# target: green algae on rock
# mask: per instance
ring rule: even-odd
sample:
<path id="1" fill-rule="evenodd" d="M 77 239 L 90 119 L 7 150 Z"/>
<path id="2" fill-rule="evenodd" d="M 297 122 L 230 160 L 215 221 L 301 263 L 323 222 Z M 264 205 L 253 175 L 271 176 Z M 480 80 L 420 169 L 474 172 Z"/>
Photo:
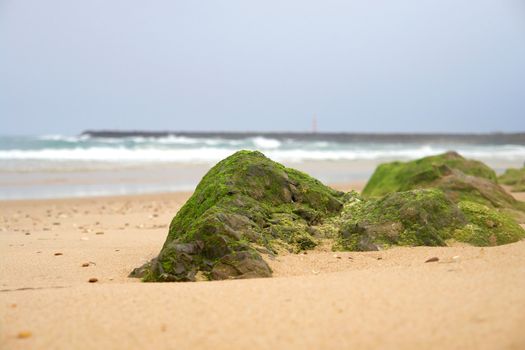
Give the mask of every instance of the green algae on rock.
<path id="1" fill-rule="evenodd" d="M 495 172 L 483 163 L 475 160 L 469 160 L 464 158 L 456 152 L 449 152 L 439 155 L 426 157 L 412 161 L 406 162 L 400 162 L 398 161 L 379 165 L 363 190 L 363 195 L 368 197 L 375 196 L 382 196 L 392 192 L 406 191 L 417 188 L 431 187 L 434 182 L 445 175 L 450 174 L 452 169 L 458 170 L 464 174 L 486 179 L 492 182 L 496 182 L 497 178 Z"/>
<path id="2" fill-rule="evenodd" d="M 446 245 L 446 240 L 451 239 L 477 245 L 490 245 L 514 242 L 524 237 L 525 232 L 514 219 L 524 220 L 525 204 L 518 201 L 497 184 L 494 171 L 479 161 L 465 159 L 454 151 L 408 162 L 395 162 L 379 165 L 363 191 L 363 196 L 369 199 L 355 208 L 354 214 L 341 229 L 337 247 L 344 249 L 378 249 L 394 245 Z"/>
<path id="3" fill-rule="evenodd" d="M 494 171 L 479 161 L 465 159 L 455 152 L 448 152 L 443 154 L 424 158 L 408 162 L 396 162 L 379 165 L 362 192 L 365 197 L 383 196 L 391 192 L 404 191 L 420 188 L 440 188 L 446 196 L 456 203 L 464 200 L 474 202 L 496 208 L 507 210 L 512 213 L 515 217 L 523 219 L 523 213 L 525 209 L 525 204 L 518 201 L 497 184 Z"/>
<path id="4" fill-rule="evenodd" d="M 498 178 L 499 183 L 506 185 L 511 186 L 511 191 L 516 192 L 525 192 L 525 167 L 520 169 L 512 168 L 507 169 L 504 174 L 500 175 Z"/>
<path id="5" fill-rule="evenodd" d="M 145 266 L 134 271 L 133 275 L 143 277 L 145 281 L 194 281 L 199 272 L 211 279 L 266 277 L 271 275 L 271 270 L 262 258 L 260 253 L 273 254 L 282 248 L 296 252 L 302 249 L 311 249 L 316 245 L 315 230 L 310 227 L 338 214 L 343 206 L 341 200 L 344 194 L 328 187 L 300 171 L 288 168 L 267 158 L 261 152 L 239 151 L 216 165 L 204 176 L 191 197 L 172 220 L 167 238 L 158 257 Z"/>
<path id="6" fill-rule="evenodd" d="M 451 240 L 465 242 L 473 245 L 482 246 L 500 245 L 515 242 L 525 237 L 525 232 L 511 216 L 499 210 L 474 202 L 462 201 L 457 204 L 448 198 L 441 189 L 433 188 L 390 193 L 383 197 L 360 201 L 355 204 L 349 212 L 342 212 L 347 218 L 340 227 L 339 235 L 334 248 L 341 250 L 355 250 L 359 251 L 380 250 L 396 245 L 407 246 L 444 246 Z"/>
<path id="7" fill-rule="evenodd" d="M 465 242 L 477 246 L 492 246 L 506 244 L 515 242 L 525 237 L 525 232 L 517 222 L 508 214 L 474 202 L 463 201 L 458 204 L 459 208 L 468 220 L 468 224 L 454 232 L 454 238 L 458 241 Z"/>
<path id="8" fill-rule="evenodd" d="M 343 250 L 355 250 L 362 251 L 383 249 L 394 245 L 415 246 L 425 245 L 430 246 L 441 246 L 446 245 L 446 240 L 453 237 L 454 230 L 463 226 L 468 222 L 463 214 L 454 203 L 447 198 L 440 189 L 417 189 L 409 191 L 390 193 L 383 197 L 360 202 L 352 208 L 352 212 L 341 227 L 336 247 Z"/>

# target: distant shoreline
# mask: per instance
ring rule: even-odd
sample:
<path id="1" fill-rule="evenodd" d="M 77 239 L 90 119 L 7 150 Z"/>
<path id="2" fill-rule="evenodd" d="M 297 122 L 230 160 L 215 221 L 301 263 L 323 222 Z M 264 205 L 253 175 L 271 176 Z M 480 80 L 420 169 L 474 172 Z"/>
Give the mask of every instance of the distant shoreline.
<path id="1" fill-rule="evenodd" d="M 203 132 L 181 131 L 141 131 L 137 130 L 129 131 L 103 130 L 86 130 L 80 135 L 96 138 L 148 137 L 152 138 L 171 137 L 212 138 L 219 138 L 233 140 L 255 137 L 263 137 L 281 140 L 328 141 L 346 143 L 358 143 L 362 142 L 373 143 L 450 143 L 473 144 L 491 144 L 500 145 L 504 144 L 525 145 L 525 132 L 513 133 L 481 133 L 477 134 L 471 133 L 458 134 L 436 133 L 335 133 L 320 132 L 316 133 L 308 132 Z"/>

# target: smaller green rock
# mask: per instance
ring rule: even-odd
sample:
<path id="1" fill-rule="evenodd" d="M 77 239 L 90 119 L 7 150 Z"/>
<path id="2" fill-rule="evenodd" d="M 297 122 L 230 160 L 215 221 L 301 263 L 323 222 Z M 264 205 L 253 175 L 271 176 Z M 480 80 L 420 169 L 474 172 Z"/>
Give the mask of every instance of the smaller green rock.
<path id="1" fill-rule="evenodd" d="M 448 198 L 454 202 L 469 201 L 508 211 L 511 215 L 521 222 L 525 222 L 525 203 L 518 201 L 497 184 L 495 172 L 483 163 L 478 161 L 465 159 L 454 151 L 443 154 L 424 158 L 408 162 L 396 162 L 379 165 L 363 191 L 363 197 L 380 197 L 392 192 L 405 191 L 420 188 L 440 188 Z"/>
<path id="2" fill-rule="evenodd" d="M 495 172 L 487 166 L 481 162 L 464 158 L 456 152 L 449 152 L 435 156 L 431 156 L 408 162 L 397 162 L 387 163 L 379 165 L 365 187 L 362 194 L 367 197 L 376 196 L 382 196 L 388 193 L 409 190 L 417 188 L 433 187 L 432 184 L 444 176 L 450 174 L 451 169 L 456 169 L 467 175 L 486 179 L 492 182 L 496 182 L 497 178 Z"/>

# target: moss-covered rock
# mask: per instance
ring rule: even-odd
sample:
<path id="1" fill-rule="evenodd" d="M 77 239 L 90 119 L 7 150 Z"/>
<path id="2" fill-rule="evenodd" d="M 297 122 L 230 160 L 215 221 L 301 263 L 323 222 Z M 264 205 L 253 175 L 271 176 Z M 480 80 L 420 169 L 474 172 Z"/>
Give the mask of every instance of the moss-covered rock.
<path id="1" fill-rule="evenodd" d="M 445 175 L 450 174 L 452 169 L 456 169 L 467 175 L 471 175 L 479 178 L 483 178 L 493 182 L 497 180 L 495 172 L 483 163 L 478 161 L 465 159 L 456 152 L 448 152 L 443 154 L 423 158 L 407 162 L 400 162 L 398 161 L 379 165 L 363 190 L 363 196 L 382 196 L 392 192 L 407 191 L 415 188 L 432 187 L 431 184 Z"/>
<path id="2" fill-rule="evenodd" d="M 465 242 L 477 246 L 492 246 L 506 244 L 515 242 L 525 237 L 525 232 L 521 226 L 509 215 L 505 213 L 474 202 L 463 201 L 459 203 L 459 208 L 468 220 L 468 224 L 454 232 L 454 238 L 459 241 Z"/>
<path id="3" fill-rule="evenodd" d="M 452 237 L 455 229 L 462 227 L 468 222 L 455 203 L 449 200 L 440 189 L 418 189 L 409 191 L 391 193 L 381 198 L 371 199 L 367 201 L 361 201 L 354 205 L 348 218 L 341 227 L 337 248 L 345 250 L 356 250 L 361 251 L 382 249 L 395 245 L 417 246 L 421 245 L 434 246 L 441 246 L 446 244 L 446 240 Z"/>
<path id="4" fill-rule="evenodd" d="M 411 246 L 445 246 L 449 240 L 460 241 L 479 246 L 499 245 L 515 242 L 525 237 L 525 232 L 511 216 L 497 209 L 474 202 L 462 201 L 457 204 L 448 198 L 441 189 L 433 188 L 391 193 L 383 197 L 360 201 L 355 204 L 349 212 L 343 214 L 348 218 L 341 225 L 335 248 L 342 250 L 352 250 L 363 251 L 384 249 L 394 245 Z"/>
<path id="5" fill-rule="evenodd" d="M 525 204 L 518 201 L 497 184 L 496 176 L 493 170 L 479 161 L 465 159 L 454 151 L 443 154 L 424 158 L 408 162 L 394 162 L 379 165 L 363 191 L 363 195 L 367 197 L 383 196 L 389 193 L 400 191 L 404 191 L 421 188 L 440 188 L 450 200 L 456 203 L 463 201 L 470 201 L 496 208 L 500 208 L 511 211 L 525 211 Z M 515 213 L 515 217 L 521 217 L 522 213 Z"/>
<path id="6" fill-rule="evenodd" d="M 511 186 L 511 191 L 516 192 L 525 192 L 525 167 L 520 169 L 512 168 L 507 169 L 504 174 L 500 175 L 498 178 L 499 183 L 506 185 Z"/>
<path id="7" fill-rule="evenodd" d="M 318 231 L 310 228 L 339 213 L 343 206 L 341 201 L 344 194 L 334 190 L 305 174 L 272 161 L 259 152 L 240 151 L 220 162 L 206 174 L 191 197 L 172 220 L 166 241 L 158 257 L 146 266 L 135 271 L 135 275 L 143 276 L 146 281 L 194 281 L 198 272 L 202 272 L 210 279 L 265 277 L 271 275 L 271 270 L 261 257 L 261 253 L 272 254 L 283 248 L 295 252 L 316 246 L 316 238 L 311 234 Z"/>

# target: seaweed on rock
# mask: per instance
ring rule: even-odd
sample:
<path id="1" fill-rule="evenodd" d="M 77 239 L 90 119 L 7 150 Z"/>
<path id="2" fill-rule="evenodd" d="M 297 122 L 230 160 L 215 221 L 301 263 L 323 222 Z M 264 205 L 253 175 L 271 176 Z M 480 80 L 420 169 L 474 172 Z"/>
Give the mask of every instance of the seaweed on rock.
<path id="1" fill-rule="evenodd" d="M 508 169 L 501 175 L 498 178 L 499 183 L 506 185 L 511 186 L 511 191 L 516 192 L 525 192 L 525 167 L 519 169 L 513 168 Z"/>
<path id="2" fill-rule="evenodd" d="M 261 152 L 239 151 L 216 165 L 206 174 L 191 197 L 172 220 L 166 241 L 158 257 L 146 266 L 135 271 L 134 275 L 142 276 L 146 281 L 194 281 L 199 271 L 209 279 L 260 277 L 271 276 L 271 270 L 259 254 L 275 254 L 279 249 L 284 248 L 294 252 L 315 247 L 317 240 L 311 233 L 318 232 L 308 227 L 322 223 L 326 219 L 339 213 L 343 205 L 341 201 L 344 194 L 328 187 L 300 171 L 288 168 L 267 158 Z"/>
<path id="3" fill-rule="evenodd" d="M 503 211 L 476 202 L 462 201 L 456 204 L 441 189 L 432 188 L 390 193 L 383 197 L 361 201 L 352 207 L 350 213 L 346 214 L 347 219 L 343 220 L 335 246 L 336 249 L 358 251 L 381 250 L 395 245 L 406 246 L 445 246 L 451 241 L 459 241 L 478 246 L 488 246 L 505 244 L 515 242 L 525 237 L 525 232 L 511 216 Z"/>
<path id="4" fill-rule="evenodd" d="M 456 152 L 451 151 L 443 154 L 421 158 L 413 161 L 403 162 L 398 161 L 379 165 L 363 190 L 363 196 L 382 196 L 392 192 L 396 192 L 410 190 L 416 188 L 431 187 L 434 182 L 442 177 L 451 173 L 453 168 L 467 175 L 485 179 L 492 182 L 496 182 L 496 175 L 494 171 L 481 162 L 464 158 Z"/>
<path id="5" fill-rule="evenodd" d="M 455 204 L 446 197 L 440 189 L 418 189 L 409 191 L 391 193 L 381 198 L 362 201 L 354 207 L 350 216 L 341 227 L 337 245 L 338 249 L 363 251 L 383 249 L 393 245 L 420 246 L 418 245 L 437 246 L 446 245 L 446 240 L 452 237 L 455 229 L 463 226 L 467 223 L 465 217 Z"/>
<path id="6" fill-rule="evenodd" d="M 525 204 L 518 201 L 497 184 L 497 179 L 494 171 L 481 162 L 464 158 L 455 152 L 448 152 L 440 155 L 427 157 L 408 162 L 394 162 L 379 165 L 362 192 L 365 197 L 374 197 L 383 196 L 393 192 L 404 191 L 421 188 L 440 188 L 450 200 L 456 203 L 467 201 L 474 202 L 494 208 L 505 210 L 520 220 L 524 220 Z"/>

